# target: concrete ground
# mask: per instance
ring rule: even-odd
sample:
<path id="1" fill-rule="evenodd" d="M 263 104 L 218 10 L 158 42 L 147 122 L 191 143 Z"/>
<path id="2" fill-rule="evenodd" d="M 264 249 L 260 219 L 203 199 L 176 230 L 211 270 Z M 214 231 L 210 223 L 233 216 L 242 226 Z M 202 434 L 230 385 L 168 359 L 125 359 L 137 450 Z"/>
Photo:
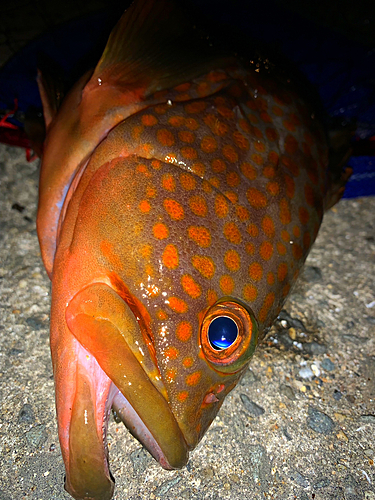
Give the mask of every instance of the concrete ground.
<path id="1" fill-rule="evenodd" d="M 116 480 L 115 500 L 167 499 L 216 500 L 223 499 L 332 500 L 375 500 L 375 277 L 375 198 L 342 201 L 327 214 L 303 274 L 285 306 L 285 312 L 256 353 L 242 382 L 228 397 L 215 421 L 183 470 L 170 472 L 163 470 L 128 432 L 111 417 L 109 436 L 111 468 Z M 35 228 L 38 175 L 38 162 L 26 163 L 23 150 L 0 146 L 0 500 L 61 500 L 70 498 L 63 488 L 64 469 L 58 442 L 54 404 L 54 390 L 48 335 L 50 284 L 42 265 Z"/>

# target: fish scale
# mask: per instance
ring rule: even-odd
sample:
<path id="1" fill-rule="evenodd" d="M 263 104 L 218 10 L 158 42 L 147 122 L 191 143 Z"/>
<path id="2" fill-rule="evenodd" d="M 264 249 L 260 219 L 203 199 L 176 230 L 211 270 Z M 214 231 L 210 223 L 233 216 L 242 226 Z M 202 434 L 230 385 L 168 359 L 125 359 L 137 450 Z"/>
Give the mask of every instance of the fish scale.
<path id="1" fill-rule="evenodd" d="M 77 499 L 111 499 L 114 486 L 108 467 L 105 432 L 111 405 L 133 433 L 165 468 L 179 468 L 186 463 L 189 451 L 195 447 L 215 417 L 224 400 L 244 373 L 258 341 L 262 339 L 280 310 L 317 235 L 324 209 L 332 203 L 333 192 L 327 167 L 328 149 L 322 126 L 288 80 L 248 64 L 236 56 L 206 55 L 203 49 L 190 58 L 190 37 L 195 30 L 180 17 L 179 24 L 169 23 L 170 1 L 141 1 L 134 3 L 118 24 L 95 71 L 76 86 L 49 127 L 42 167 L 38 228 L 43 258 L 52 280 L 51 347 L 55 378 L 60 443 L 67 473 L 66 488 Z M 143 60 L 153 61 L 155 47 L 178 47 L 188 60 L 185 70 L 177 53 L 161 53 L 151 69 L 142 67 Z M 160 19 L 159 44 L 152 43 L 149 55 L 143 42 L 150 30 L 155 34 L 155 17 Z M 222 324 L 214 321 L 224 317 L 235 333 L 230 342 Z M 225 347 L 214 347 L 217 333 Z M 181 69 L 181 74 L 172 71 L 175 65 Z M 177 24 L 180 29 L 168 36 Z"/>

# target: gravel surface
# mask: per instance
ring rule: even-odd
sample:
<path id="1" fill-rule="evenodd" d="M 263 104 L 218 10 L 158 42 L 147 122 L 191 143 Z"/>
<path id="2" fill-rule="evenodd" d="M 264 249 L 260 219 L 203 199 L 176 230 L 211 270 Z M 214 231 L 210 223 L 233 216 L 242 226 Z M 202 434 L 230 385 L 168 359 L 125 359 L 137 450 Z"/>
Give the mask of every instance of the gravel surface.
<path id="1" fill-rule="evenodd" d="M 290 297 L 281 316 L 257 351 L 242 381 L 227 398 L 218 416 L 183 470 L 169 472 L 162 469 L 129 433 L 124 426 L 111 419 L 108 436 L 112 471 L 116 479 L 115 500 L 172 499 L 211 500 L 228 499 L 375 500 L 375 278 L 375 198 L 342 201 L 327 214 L 315 245 L 308 259 L 305 270 Z M 41 262 L 35 226 L 39 162 L 26 163 L 23 150 L 0 146 L 0 472 L 0 500 L 61 500 L 70 498 L 63 488 L 64 469 L 58 442 L 54 403 L 54 389 L 48 335 L 50 284 Z"/>

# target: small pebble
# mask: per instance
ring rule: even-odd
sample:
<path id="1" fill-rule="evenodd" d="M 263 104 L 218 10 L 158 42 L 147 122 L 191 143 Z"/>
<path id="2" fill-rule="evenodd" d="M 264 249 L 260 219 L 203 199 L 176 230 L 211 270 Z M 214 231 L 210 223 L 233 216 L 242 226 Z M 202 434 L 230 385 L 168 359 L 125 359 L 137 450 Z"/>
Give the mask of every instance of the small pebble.
<path id="1" fill-rule="evenodd" d="M 339 390 L 335 389 L 333 394 L 333 398 L 337 401 L 339 401 L 342 397 L 343 395 L 342 394 Z"/>
<path id="2" fill-rule="evenodd" d="M 33 424 L 35 420 L 34 413 L 31 405 L 29 404 L 24 404 L 19 413 L 18 418 L 18 423 L 20 423 Z"/>
<path id="3" fill-rule="evenodd" d="M 298 373 L 301 378 L 306 379 L 312 379 L 314 376 L 314 374 L 312 370 L 308 367 L 302 367 L 304 368 L 300 369 Z"/>
<path id="4" fill-rule="evenodd" d="M 318 377 L 320 376 L 321 372 L 317 364 L 312 364 L 311 367 L 311 369 L 315 376 Z"/>
<path id="5" fill-rule="evenodd" d="M 247 411 L 253 415 L 257 417 L 258 417 L 265 413 L 265 411 L 263 408 L 252 401 L 249 398 L 246 394 L 240 394 L 240 397 L 243 404 Z"/>
<path id="6" fill-rule="evenodd" d="M 326 371 L 330 372 L 334 370 L 335 369 L 335 365 L 334 364 L 329 358 L 325 358 L 321 363 L 321 367 Z"/>
<path id="7" fill-rule="evenodd" d="M 306 266 L 303 271 L 302 277 L 306 279 L 305 280 L 312 283 L 320 281 L 322 278 L 322 274 L 321 269 L 315 266 Z"/>
<path id="8" fill-rule="evenodd" d="M 319 479 L 313 484 L 313 488 L 315 489 L 318 489 L 326 487 L 330 485 L 330 479 L 326 477 Z"/>
<path id="9" fill-rule="evenodd" d="M 365 450 L 364 449 L 364 453 L 367 457 L 372 458 L 374 455 L 374 450 L 370 448 Z"/>
<path id="10" fill-rule="evenodd" d="M 295 395 L 293 390 L 290 386 L 283 384 L 281 385 L 280 386 L 280 393 L 285 396 L 289 399 L 292 400 L 296 400 Z"/>
<path id="11" fill-rule="evenodd" d="M 324 354 L 327 352 L 327 348 L 324 344 L 320 344 L 316 342 L 310 342 L 303 344 L 303 348 L 308 354 L 313 355 L 319 355 Z"/>
<path id="12" fill-rule="evenodd" d="M 297 471 L 293 471 L 291 475 L 290 474 L 290 479 L 294 481 L 301 486 L 305 488 L 306 488 L 309 486 L 309 482 L 306 477 L 305 477 Z"/>
<path id="13" fill-rule="evenodd" d="M 35 448 L 37 448 L 41 447 L 48 438 L 47 431 L 46 433 L 45 425 L 41 424 L 32 428 L 27 432 L 25 434 L 26 439 L 29 444 L 30 445 Z"/>
<path id="14" fill-rule="evenodd" d="M 334 426 L 334 422 L 329 416 L 322 412 L 310 406 L 308 409 L 308 413 L 307 424 L 311 429 L 318 433 L 324 434 L 328 434 L 333 431 Z"/>

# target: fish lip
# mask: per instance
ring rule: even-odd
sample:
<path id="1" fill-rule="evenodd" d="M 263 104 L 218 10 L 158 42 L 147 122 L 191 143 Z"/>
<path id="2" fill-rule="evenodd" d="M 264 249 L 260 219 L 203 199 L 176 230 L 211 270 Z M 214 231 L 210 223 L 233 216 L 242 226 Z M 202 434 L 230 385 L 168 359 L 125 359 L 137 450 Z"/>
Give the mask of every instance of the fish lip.
<path id="1" fill-rule="evenodd" d="M 80 347 L 88 352 L 95 359 L 102 376 L 115 386 L 132 408 L 133 414 L 126 422 L 128 427 L 133 427 L 136 435 L 146 446 L 164 468 L 181 468 L 186 464 L 188 457 L 188 446 L 168 400 L 168 394 L 162 381 L 153 381 L 154 369 L 146 368 L 147 363 L 141 363 L 134 351 L 136 347 L 130 338 L 139 338 L 143 332 L 130 305 L 112 284 L 95 282 L 80 290 L 69 302 L 65 315 L 68 328 L 78 342 Z M 95 381 L 90 380 L 91 392 L 95 394 Z M 102 423 L 97 419 L 97 424 L 107 424 L 101 415 Z M 142 430 L 147 429 L 148 439 L 142 439 L 146 434 Z M 129 342 L 123 335 L 125 329 Z M 157 375 L 159 369 L 155 366 Z"/>

